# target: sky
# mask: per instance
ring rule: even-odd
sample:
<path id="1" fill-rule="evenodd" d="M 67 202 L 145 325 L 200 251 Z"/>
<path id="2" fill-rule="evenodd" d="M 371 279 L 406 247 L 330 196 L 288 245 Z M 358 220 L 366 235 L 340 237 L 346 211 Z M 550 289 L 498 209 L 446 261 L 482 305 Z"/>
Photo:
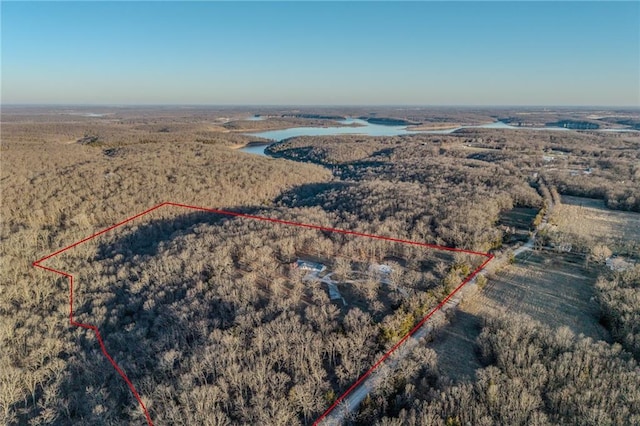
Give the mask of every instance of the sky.
<path id="1" fill-rule="evenodd" d="M 546 105 L 640 106 L 640 2 L 233 2 L 1 2 L 1 104 L 92 104 L 125 105 L 158 104 L 261 105 Z"/>

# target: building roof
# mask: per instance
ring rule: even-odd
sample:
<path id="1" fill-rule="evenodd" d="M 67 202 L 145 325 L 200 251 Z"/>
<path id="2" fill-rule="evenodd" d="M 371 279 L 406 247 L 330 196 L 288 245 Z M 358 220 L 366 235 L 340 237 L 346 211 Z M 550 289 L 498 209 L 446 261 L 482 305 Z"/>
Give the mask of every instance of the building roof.
<path id="1" fill-rule="evenodd" d="M 318 271 L 323 271 L 327 268 L 325 266 L 319 263 L 306 260 L 298 259 L 296 262 L 296 266 L 301 269 L 307 270 Z"/>

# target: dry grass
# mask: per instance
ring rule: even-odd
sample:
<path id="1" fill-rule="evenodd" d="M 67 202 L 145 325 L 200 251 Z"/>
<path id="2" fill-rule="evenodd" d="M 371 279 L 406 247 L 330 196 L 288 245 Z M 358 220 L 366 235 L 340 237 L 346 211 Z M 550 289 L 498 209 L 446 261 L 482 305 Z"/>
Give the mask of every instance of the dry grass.
<path id="1" fill-rule="evenodd" d="M 477 303 L 469 303 L 466 308 L 471 313 L 489 313 L 497 311 L 524 313 L 541 322 L 552 327 L 567 326 L 577 334 L 583 334 L 598 340 L 609 340 L 608 332 L 598 323 L 598 307 L 592 300 L 596 274 L 585 267 L 582 259 L 570 256 L 552 255 L 537 253 L 531 253 L 522 260 L 518 260 L 515 264 L 496 274 L 483 291 Z"/>
<path id="2" fill-rule="evenodd" d="M 553 328 L 568 326 L 576 335 L 583 334 L 596 340 L 610 341 L 610 334 L 599 322 L 599 308 L 593 299 L 596 274 L 585 267 L 584 262 L 567 255 L 550 255 L 538 253 L 531 253 L 520 260 L 495 274 L 483 290 L 465 299 L 449 326 L 445 327 L 431 346 L 439 355 L 438 365 L 441 372 L 453 380 L 459 380 L 473 377 L 474 370 L 482 366 L 475 353 L 475 341 L 481 330 L 483 323 L 483 317 L 498 315 L 502 313 L 525 314 Z"/>
<path id="3" fill-rule="evenodd" d="M 475 341 L 483 325 L 483 318 L 503 313 L 523 313 L 553 328 L 567 326 L 574 332 L 598 340 L 611 341 L 611 335 L 599 322 L 600 309 L 595 300 L 596 268 L 586 266 L 582 257 L 568 254 L 545 254 L 537 252 L 526 254 L 514 264 L 496 273 L 483 290 L 465 300 L 449 326 L 445 327 L 432 344 L 439 356 L 439 367 L 443 375 L 455 380 L 474 377 L 474 371 L 482 365 L 475 353 L 476 348 Z M 594 244 L 605 244 L 615 251 L 632 252 L 640 239 L 640 213 L 617 211 L 606 208 L 603 201 L 579 197 L 562 196 L 562 204 L 555 206 L 551 220 L 552 241 L 573 243 L 574 248 L 587 248 Z"/>
<path id="4" fill-rule="evenodd" d="M 640 239 L 640 213 L 618 211 L 607 209 L 602 201 L 589 198 L 562 196 L 562 204 L 555 207 L 550 223 L 556 227 L 559 233 L 574 239 L 583 239 L 587 241 L 594 241 L 608 245 L 613 251 L 628 250 L 628 244 L 637 244 Z"/>

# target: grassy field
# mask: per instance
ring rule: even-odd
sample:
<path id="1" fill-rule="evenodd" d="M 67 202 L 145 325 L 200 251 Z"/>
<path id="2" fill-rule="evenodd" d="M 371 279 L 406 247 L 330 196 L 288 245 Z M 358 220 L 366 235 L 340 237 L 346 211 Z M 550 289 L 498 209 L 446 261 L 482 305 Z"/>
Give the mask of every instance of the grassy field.
<path id="1" fill-rule="evenodd" d="M 483 318 L 505 312 L 526 314 L 534 319 L 554 328 L 566 326 L 577 335 L 582 334 L 595 340 L 611 341 L 610 333 L 599 323 L 600 312 L 595 297 L 595 284 L 600 266 L 586 264 L 583 256 L 575 254 L 558 254 L 547 252 L 526 252 L 515 263 L 495 273 L 483 290 L 466 298 L 453 318 L 450 325 L 442 329 L 431 346 L 438 354 L 440 371 L 442 375 L 456 381 L 474 377 L 474 371 L 482 365 L 476 354 L 475 341 L 483 325 Z M 562 196 L 562 203 L 556 206 L 550 221 L 551 242 L 571 242 L 574 251 L 595 242 L 607 245 L 615 254 L 631 252 L 640 240 L 640 213 L 608 210 L 601 200 L 580 197 Z M 521 229 L 532 213 L 522 209 L 514 209 L 501 217 L 501 224 Z"/>
<path id="2" fill-rule="evenodd" d="M 596 340 L 610 341 L 609 333 L 599 322 L 598 306 L 592 299 L 594 295 L 594 286 L 597 276 L 595 272 L 586 268 L 583 261 L 575 256 L 529 252 L 524 254 L 522 259 L 495 274 L 482 291 L 467 298 L 462 304 L 449 326 L 445 327 L 430 346 L 438 353 L 440 372 L 454 380 L 473 377 L 473 373 L 481 364 L 475 353 L 475 340 L 482 326 L 482 317 L 494 315 L 504 312 L 527 314 L 536 320 L 555 328 L 562 326 L 569 327 L 576 335 L 583 334 Z"/>
<path id="3" fill-rule="evenodd" d="M 506 232 L 502 242 L 508 243 L 512 243 L 516 241 L 525 241 L 529 238 L 529 234 L 533 229 L 533 223 L 534 219 L 538 213 L 538 209 L 521 207 L 517 207 L 501 213 L 498 225 L 505 228 Z"/>
<path id="4" fill-rule="evenodd" d="M 614 252 L 629 251 L 629 246 L 637 245 L 640 240 L 640 214 L 632 212 L 617 211 L 606 208 L 601 200 L 580 197 L 562 196 L 562 204 L 555 207 L 550 223 L 557 227 L 557 231 L 572 239 L 594 240 L 609 246 Z"/>

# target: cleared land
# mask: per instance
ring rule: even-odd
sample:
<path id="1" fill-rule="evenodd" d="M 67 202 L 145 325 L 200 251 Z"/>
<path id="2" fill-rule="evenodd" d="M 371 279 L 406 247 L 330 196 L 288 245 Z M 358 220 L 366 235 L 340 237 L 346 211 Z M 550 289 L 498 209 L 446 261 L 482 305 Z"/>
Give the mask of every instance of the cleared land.
<path id="1" fill-rule="evenodd" d="M 595 300 L 595 285 L 602 266 L 586 264 L 584 255 L 544 251 L 526 252 L 512 264 L 493 275 L 483 290 L 465 300 L 451 322 L 433 342 L 432 347 L 439 355 L 439 367 L 442 373 L 455 381 L 474 377 L 474 371 L 482 366 L 476 354 L 476 340 L 483 325 L 483 317 L 496 315 L 505 312 L 522 313 L 553 328 L 567 326 L 577 335 L 582 334 L 595 340 L 611 341 L 611 335 L 600 323 L 600 308 Z M 573 243 L 573 251 L 595 241 L 609 246 L 615 253 L 628 252 L 640 242 L 640 213 L 607 210 L 602 201 L 580 197 L 562 196 L 562 204 L 555 206 L 549 225 L 552 241 Z M 514 210 L 503 215 L 501 223 L 522 231 L 531 212 Z"/>
<path id="2" fill-rule="evenodd" d="M 619 252 L 626 253 L 640 245 L 640 214 L 632 212 L 616 211 L 606 208 L 603 201 L 589 198 L 568 196 L 562 196 L 562 203 L 556 207 L 550 221 L 553 231 L 563 236 L 567 240 L 582 246 L 592 241 L 607 245 L 614 253 Z"/>
<path id="3" fill-rule="evenodd" d="M 482 367 L 475 353 L 475 341 L 481 331 L 484 316 L 493 316 L 506 312 L 528 315 L 534 319 L 554 328 L 568 326 L 576 335 L 583 334 L 596 340 L 610 341 L 610 334 L 599 322 L 599 309 L 593 298 L 595 293 L 594 286 L 597 276 L 595 272 L 586 268 L 582 260 L 571 255 L 564 255 L 527 252 L 522 258 L 490 278 L 488 283 L 482 291 L 464 300 L 449 326 L 444 327 L 431 346 L 438 354 L 440 372 L 454 380 L 473 377 L 474 369 Z"/>
<path id="4" fill-rule="evenodd" d="M 474 300 L 465 305 L 465 310 L 471 313 L 479 313 L 497 311 L 512 311 L 526 314 L 537 320 L 554 328 L 564 325 L 568 326 L 577 334 L 583 334 L 598 340 L 608 340 L 608 333 L 598 322 L 598 310 L 596 305 L 590 301 L 594 293 L 593 285 L 597 275 L 585 267 L 582 258 L 569 255 L 530 253 L 504 271 L 496 274 L 495 278 L 491 279 L 482 293 L 483 300 Z"/>
<path id="5" fill-rule="evenodd" d="M 533 223 L 534 219 L 538 213 L 538 209 L 522 207 L 516 207 L 505 212 L 501 213 L 498 225 L 504 231 L 503 240 L 504 243 L 509 244 L 519 241 L 525 241 L 529 238 L 529 234 L 534 228 Z"/>

